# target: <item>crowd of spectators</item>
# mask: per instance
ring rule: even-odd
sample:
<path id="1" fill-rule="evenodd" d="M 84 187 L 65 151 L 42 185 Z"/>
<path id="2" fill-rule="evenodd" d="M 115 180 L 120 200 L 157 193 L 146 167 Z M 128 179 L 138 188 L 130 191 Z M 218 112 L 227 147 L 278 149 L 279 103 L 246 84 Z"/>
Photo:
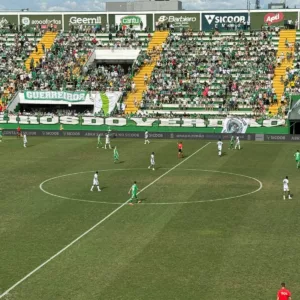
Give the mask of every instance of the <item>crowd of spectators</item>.
<path id="1" fill-rule="evenodd" d="M 149 81 L 141 104 L 141 108 L 156 109 L 162 108 L 164 104 L 177 104 L 182 108 L 187 108 L 188 106 L 201 107 L 208 109 L 217 109 L 221 111 L 237 110 L 242 107 L 251 107 L 255 113 L 264 113 L 269 104 L 277 101 L 275 91 L 272 85 L 272 81 L 276 64 L 276 50 L 272 40 L 272 33 L 266 31 L 262 32 L 252 32 L 247 37 L 242 30 L 232 35 L 222 36 L 212 33 L 210 39 L 204 42 L 202 32 L 197 36 L 189 36 L 185 32 L 180 35 L 170 35 L 166 43 L 162 45 L 163 50 Z"/>

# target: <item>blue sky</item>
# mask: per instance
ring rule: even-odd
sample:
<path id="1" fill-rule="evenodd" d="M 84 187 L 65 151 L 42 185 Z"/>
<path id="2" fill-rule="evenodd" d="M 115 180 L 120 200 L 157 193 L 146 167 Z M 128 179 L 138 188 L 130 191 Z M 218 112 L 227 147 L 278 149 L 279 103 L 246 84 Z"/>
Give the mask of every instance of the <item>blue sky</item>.
<path id="1" fill-rule="evenodd" d="M 105 10 L 105 0 L 65 0 L 67 1 L 56 0 L 0 0 L 0 10 L 19 10 L 23 8 L 28 8 L 32 11 L 92 11 Z M 182 0 L 185 9 L 197 10 L 218 9 L 246 9 L 246 0 L 230 0 L 226 1 L 222 0 Z M 287 0 L 287 4 L 290 8 L 294 8 L 296 4 L 298 9 L 300 7 L 300 0 Z M 268 2 L 270 2 L 273 0 L 261 0 L 262 6 L 267 5 Z M 278 0 L 272 1 L 274 2 L 281 2 Z M 254 3 L 255 0 L 250 1 Z M 121 0 L 115 0 L 118 1 L 123 1 Z"/>

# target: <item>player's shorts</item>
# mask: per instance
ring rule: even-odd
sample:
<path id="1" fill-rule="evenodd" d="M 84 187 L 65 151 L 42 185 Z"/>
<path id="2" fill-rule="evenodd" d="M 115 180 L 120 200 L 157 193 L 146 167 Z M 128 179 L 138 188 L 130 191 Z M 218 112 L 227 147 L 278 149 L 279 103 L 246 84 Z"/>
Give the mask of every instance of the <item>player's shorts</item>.
<path id="1" fill-rule="evenodd" d="M 131 199 L 132 198 L 137 198 L 137 194 L 136 193 L 132 193 Z"/>
<path id="2" fill-rule="evenodd" d="M 222 151 L 222 147 L 218 147 L 218 151 Z"/>
<path id="3" fill-rule="evenodd" d="M 289 190 L 289 188 L 288 187 L 284 187 L 283 190 L 284 192 L 288 192 Z"/>
<path id="4" fill-rule="evenodd" d="M 178 149 L 178 152 L 181 153 L 182 153 L 182 149 Z"/>
<path id="5" fill-rule="evenodd" d="M 99 185 L 99 181 L 94 180 L 93 183 L 93 185 L 97 185 L 95 186 Z"/>
<path id="6" fill-rule="evenodd" d="M 151 165 L 155 165 L 155 161 L 153 160 L 150 161 Z"/>

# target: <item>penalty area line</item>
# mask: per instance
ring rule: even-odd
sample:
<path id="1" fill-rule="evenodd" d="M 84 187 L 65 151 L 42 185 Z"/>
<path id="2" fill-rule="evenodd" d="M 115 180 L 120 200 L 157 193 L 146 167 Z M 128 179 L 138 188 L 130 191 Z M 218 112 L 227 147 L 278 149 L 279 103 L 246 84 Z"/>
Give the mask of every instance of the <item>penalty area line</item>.
<path id="1" fill-rule="evenodd" d="M 127 205 L 130 200 L 130 197 L 128 200 L 119 206 L 109 214 L 97 223 L 74 240 L 44 262 L 37 267 L 17 282 L 5 291 L 0 295 L 0 299 L 7 295 L 18 286 L 34 274 L 61 254 L 88 234 L 115 214 L 116 213 L 122 208 L 126 205 Z M 146 186 L 138 192 L 138 194 L 142 193 L 144 191 L 175 169 L 191 158 L 203 149 L 208 146 L 211 142 L 209 142 L 197 150 L 189 156 L 164 173 Z"/>

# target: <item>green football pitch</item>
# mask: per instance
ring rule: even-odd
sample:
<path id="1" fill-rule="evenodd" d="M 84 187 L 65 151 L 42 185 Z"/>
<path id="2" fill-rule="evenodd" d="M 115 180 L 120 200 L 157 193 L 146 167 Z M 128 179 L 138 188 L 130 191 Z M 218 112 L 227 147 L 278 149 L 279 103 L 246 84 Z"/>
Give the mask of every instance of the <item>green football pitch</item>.
<path id="1" fill-rule="evenodd" d="M 293 156 L 299 145 L 284 143 L 241 142 L 242 150 L 228 150 L 228 142 L 224 142 L 224 155 L 218 158 L 216 141 L 184 141 L 185 159 L 178 159 L 176 140 L 152 140 L 149 145 L 144 145 L 143 140 L 131 139 L 112 139 L 112 146 L 118 146 L 121 162 L 113 164 L 113 150 L 96 149 L 96 139 L 64 138 L 35 138 L 28 136 L 28 147 L 24 149 L 21 139 L 5 137 L 0 146 L 1 185 L 0 206 L 0 298 L 8 300 L 58 300 L 62 299 L 145 300 L 156 299 L 169 300 L 223 300 L 274 299 L 281 282 L 285 281 L 296 300 L 300 295 L 299 276 L 300 246 L 299 231 L 300 227 L 299 206 L 299 173 Z M 139 188 L 141 204 L 128 205 L 128 191 L 135 180 Z M 288 174 L 293 199 L 284 201 L 282 197 L 282 180 Z M 100 192 L 90 191 L 94 171 L 99 171 Z M 148 170 L 150 155 L 154 150 L 156 158 L 156 171 Z"/>

